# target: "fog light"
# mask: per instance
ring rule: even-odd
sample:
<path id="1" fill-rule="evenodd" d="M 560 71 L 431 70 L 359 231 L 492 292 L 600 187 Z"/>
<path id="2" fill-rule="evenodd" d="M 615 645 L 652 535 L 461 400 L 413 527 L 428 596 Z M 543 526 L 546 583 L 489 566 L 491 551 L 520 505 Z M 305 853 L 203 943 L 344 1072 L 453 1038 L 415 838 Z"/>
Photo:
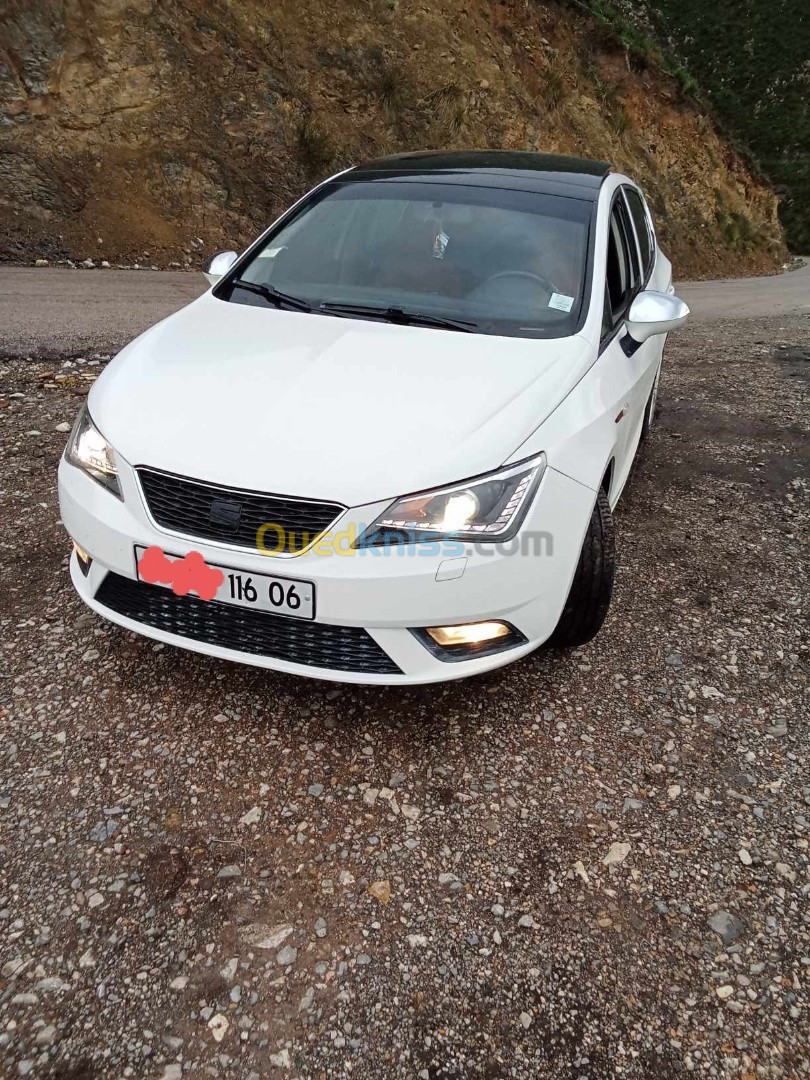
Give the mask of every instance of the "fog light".
<path id="1" fill-rule="evenodd" d="M 462 646 L 494 641 L 510 635 L 510 628 L 506 623 L 491 621 L 486 622 L 431 628 L 427 628 L 427 632 L 436 644 L 443 647 Z"/>
<path id="2" fill-rule="evenodd" d="M 85 577 L 88 574 L 92 560 L 88 553 L 79 545 L 73 540 L 73 547 L 78 559 L 79 567 Z"/>
<path id="3" fill-rule="evenodd" d="M 526 637 L 510 623 L 501 621 L 485 621 L 475 623 L 425 628 L 412 628 L 411 632 L 435 658 L 444 662 L 458 662 L 507 650 L 526 643 Z"/>

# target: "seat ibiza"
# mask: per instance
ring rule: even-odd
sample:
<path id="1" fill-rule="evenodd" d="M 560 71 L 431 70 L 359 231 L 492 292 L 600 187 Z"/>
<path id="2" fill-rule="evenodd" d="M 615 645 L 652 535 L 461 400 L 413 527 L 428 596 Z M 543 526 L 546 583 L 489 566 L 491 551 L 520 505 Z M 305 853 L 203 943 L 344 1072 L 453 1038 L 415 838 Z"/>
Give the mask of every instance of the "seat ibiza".
<path id="1" fill-rule="evenodd" d="M 525 152 L 406 153 L 347 170 L 322 183 L 294 205 L 242 254 L 218 253 L 206 267 L 211 290 L 127 345 L 99 377 L 78 417 L 59 468 L 60 513 L 74 546 L 69 567 L 75 588 L 93 610 L 124 627 L 171 645 L 291 673 L 361 683 L 425 683 L 467 676 L 516 660 L 544 643 L 582 645 L 598 631 L 608 611 L 614 575 L 613 511 L 653 419 L 664 338 L 687 318 L 688 307 L 673 295 L 670 263 L 658 245 L 648 209 L 638 186 L 603 163 Z"/>

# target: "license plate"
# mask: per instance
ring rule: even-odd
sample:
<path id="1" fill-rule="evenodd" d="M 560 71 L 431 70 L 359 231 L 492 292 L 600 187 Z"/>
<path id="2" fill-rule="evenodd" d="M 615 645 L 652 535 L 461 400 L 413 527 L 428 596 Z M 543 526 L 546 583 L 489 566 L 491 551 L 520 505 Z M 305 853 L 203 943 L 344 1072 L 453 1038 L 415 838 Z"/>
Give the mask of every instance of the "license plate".
<path id="1" fill-rule="evenodd" d="M 213 597 L 215 601 L 296 618 L 313 619 L 315 612 L 315 587 L 312 582 L 245 571 L 228 566 L 207 562 L 207 567 L 221 572 L 223 580 Z M 145 581 L 138 564 L 147 548 L 135 544 L 135 561 L 138 580 Z M 183 560 L 183 556 L 163 552 L 169 563 Z M 154 582 L 171 590 L 172 584 L 164 581 Z"/>

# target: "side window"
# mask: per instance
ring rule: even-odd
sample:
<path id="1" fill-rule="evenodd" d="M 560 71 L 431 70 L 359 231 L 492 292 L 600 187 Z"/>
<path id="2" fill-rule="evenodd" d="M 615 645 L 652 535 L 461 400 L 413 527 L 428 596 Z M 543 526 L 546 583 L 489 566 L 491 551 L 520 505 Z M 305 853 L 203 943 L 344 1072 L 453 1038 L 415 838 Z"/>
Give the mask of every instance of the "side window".
<path id="1" fill-rule="evenodd" d="M 645 282 L 651 271 L 654 254 L 653 243 L 647 215 L 642 199 L 636 190 L 625 187 L 624 192 L 633 222 L 640 250 L 643 270 L 643 278 Z"/>
<path id="2" fill-rule="evenodd" d="M 639 282 L 638 256 L 635 250 L 635 244 L 629 240 L 628 227 L 621 201 L 617 200 L 614 204 L 609 221 L 609 229 L 606 276 L 607 291 L 603 326 L 608 325 L 611 330 L 620 320 Z"/>
<path id="3" fill-rule="evenodd" d="M 630 261 L 631 275 L 631 290 L 634 295 L 641 286 L 642 274 L 638 250 L 633 237 L 633 230 L 626 207 L 618 200 L 615 208 L 618 213 L 619 220 Z"/>

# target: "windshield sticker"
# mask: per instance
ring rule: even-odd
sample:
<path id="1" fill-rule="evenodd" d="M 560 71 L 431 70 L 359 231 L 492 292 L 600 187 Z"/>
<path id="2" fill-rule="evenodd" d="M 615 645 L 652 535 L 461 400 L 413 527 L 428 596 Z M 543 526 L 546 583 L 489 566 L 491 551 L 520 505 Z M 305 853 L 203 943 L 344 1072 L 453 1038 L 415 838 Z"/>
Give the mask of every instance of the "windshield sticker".
<path id="1" fill-rule="evenodd" d="M 444 258 L 445 252 L 450 238 L 443 230 L 438 232 L 434 240 L 432 252 L 433 257 L 440 259 Z"/>
<path id="2" fill-rule="evenodd" d="M 575 297 L 553 292 L 548 305 L 550 308 L 566 312 L 570 312 L 575 302 Z"/>

